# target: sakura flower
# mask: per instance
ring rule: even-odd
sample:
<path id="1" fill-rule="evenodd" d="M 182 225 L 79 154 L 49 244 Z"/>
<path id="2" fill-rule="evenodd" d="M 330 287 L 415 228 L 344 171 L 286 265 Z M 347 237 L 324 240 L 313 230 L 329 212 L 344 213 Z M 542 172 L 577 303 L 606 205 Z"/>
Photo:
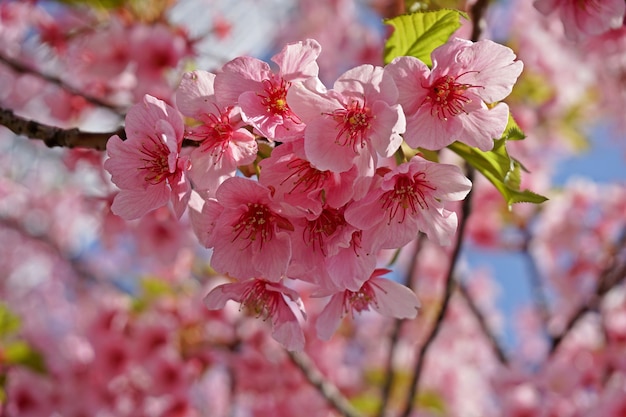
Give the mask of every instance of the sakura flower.
<path id="1" fill-rule="evenodd" d="M 279 53 L 271 59 L 280 67 L 278 72 L 274 73 L 267 63 L 251 57 L 239 57 L 225 64 L 217 75 L 215 82 L 216 95 L 222 100 L 234 103 L 238 103 L 242 110 L 242 116 L 245 121 L 253 126 L 265 137 L 281 141 L 287 141 L 299 136 L 304 129 L 304 125 L 287 104 L 286 95 L 292 83 L 298 82 L 317 77 L 319 69 L 315 61 L 321 52 L 321 46 L 315 40 L 309 39 L 302 42 L 289 44 Z"/>
<path id="2" fill-rule="evenodd" d="M 288 94 L 288 102 L 295 112 L 307 125 L 305 132 L 305 152 L 308 159 L 318 169 L 344 173 L 356 165 L 363 176 L 376 162 L 377 154 L 386 157 L 393 155 L 400 145 L 405 127 L 405 119 L 400 106 L 396 103 L 398 92 L 391 78 L 384 75 L 383 68 L 370 65 L 363 65 L 347 71 L 335 82 L 333 91 L 321 91 L 310 82 L 294 85 Z"/>
<path id="3" fill-rule="evenodd" d="M 238 166 L 252 163 L 256 159 L 257 149 L 257 144 L 254 136 L 245 127 L 238 110 L 231 104 L 218 102 L 214 92 L 214 86 L 215 74 L 204 71 L 197 70 L 192 72 L 185 73 L 178 88 L 176 96 L 177 105 L 183 115 L 196 119 L 201 124 L 187 128 L 186 134 L 189 139 L 201 142 L 200 146 L 191 152 L 191 159 L 192 163 L 190 176 L 197 190 L 209 190 L 213 193 L 223 180 L 234 175 Z"/>
<path id="4" fill-rule="evenodd" d="M 318 337 L 323 340 L 327 340 L 331 338 L 345 315 L 359 313 L 372 309 L 385 316 L 399 318 L 415 318 L 419 308 L 419 302 L 415 294 L 409 288 L 388 279 L 380 277 L 391 271 L 386 269 L 376 269 L 371 276 L 361 287 L 358 291 L 345 290 L 335 293 L 319 316 L 316 323 L 316 329 Z"/>
<path id="5" fill-rule="evenodd" d="M 350 205 L 345 212 L 345 217 L 348 222 L 358 228 L 370 231 L 377 237 L 379 248 L 399 248 L 415 238 L 420 230 L 430 238 L 444 245 L 449 244 L 451 236 L 456 232 L 457 218 L 455 213 L 444 209 L 444 202 L 463 200 L 471 188 L 471 183 L 461 172 L 458 166 L 431 162 L 417 156 L 400 165 L 383 176 L 379 186 L 373 187 L 365 198 Z"/>
<path id="6" fill-rule="evenodd" d="M 195 204 L 191 219 L 193 227 L 201 242 L 206 246 L 213 249 L 211 264 L 216 271 L 240 279 L 245 279 L 261 276 L 270 281 L 278 281 L 285 275 L 291 256 L 291 238 L 287 232 L 294 229 L 290 221 L 282 215 L 281 204 L 273 199 L 269 189 L 255 181 L 239 177 L 233 177 L 224 181 L 216 193 L 216 200 L 207 200 L 202 208 Z"/>
<path id="7" fill-rule="evenodd" d="M 107 144 L 107 153 L 109 157 L 104 163 L 104 168 L 112 175 L 112 180 L 121 190 L 115 197 L 111 208 L 114 213 L 128 220 L 139 218 L 148 212 L 172 202 L 176 216 L 180 217 L 185 209 L 191 190 L 186 174 L 189 167 L 188 158 L 180 155 L 184 130 L 183 121 L 178 111 L 164 102 L 146 94 L 142 103 L 138 103 L 130 109 L 126 117 L 126 133 L 128 138 L 125 142 L 117 135 L 111 137 Z"/>
<path id="8" fill-rule="evenodd" d="M 573 41 L 579 41 L 584 40 L 592 36 L 601 34 L 610 30 L 618 28 L 623 25 L 623 21 L 626 10 L 626 3 L 621 0 L 535 0 L 533 4 L 537 10 L 546 15 L 558 10 L 564 29 L 566 37 Z"/>
<path id="9" fill-rule="evenodd" d="M 316 168 L 307 160 L 304 150 L 304 141 L 300 139 L 274 148 L 269 158 L 263 160 L 258 164 L 261 168 L 260 182 L 274 190 L 274 197 L 284 201 L 290 205 L 311 213 L 320 213 L 324 205 L 328 205 L 334 208 L 342 207 L 353 198 L 360 198 L 364 196 L 369 186 L 368 178 L 359 177 L 356 167 L 346 172 L 338 173 L 327 170 L 323 171 Z"/>
<path id="10" fill-rule="evenodd" d="M 414 148 L 421 147 L 434 150 L 442 148 L 457 140 L 485 151 L 493 149 L 493 139 L 501 137 L 508 121 L 508 106 L 502 102 L 489 109 L 488 104 L 498 102 L 510 94 L 512 88 L 523 68 L 522 61 L 515 61 L 515 55 L 511 49 L 488 40 L 476 42 L 455 38 L 432 51 L 433 70 L 417 58 L 405 56 L 394 59 L 387 67 L 400 92 L 398 101 L 402 106 L 407 117 L 406 133 L 404 138 L 407 144 Z"/>
<path id="11" fill-rule="evenodd" d="M 304 349 L 304 334 L 296 316 L 286 301 L 286 297 L 297 305 L 304 318 L 306 316 L 303 304 L 297 292 L 278 282 L 270 282 L 262 279 L 254 278 L 248 281 L 223 284 L 216 287 L 205 297 L 205 305 L 212 310 L 222 309 L 229 300 L 234 300 L 253 314 L 266 320 L 270 319 L 272 326 L 272 337 L 289 350 L 298 351 Z"/>

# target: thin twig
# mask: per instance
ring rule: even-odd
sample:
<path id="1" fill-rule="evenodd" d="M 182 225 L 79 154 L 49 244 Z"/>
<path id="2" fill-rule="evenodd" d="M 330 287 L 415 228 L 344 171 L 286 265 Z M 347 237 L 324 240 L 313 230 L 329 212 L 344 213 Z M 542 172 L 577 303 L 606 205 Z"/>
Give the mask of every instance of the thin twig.
<path id="1" fill-rule="evenodd" d="M 17 73 L 33 75 L 57 86 L 69 93 L 83 98 L 91 104 L 111 110 L 120 115 L 123 115 L 126 111 L 126 109 L 112 104 L 94 96 L 90 95 L 71 86 L 59 78 L 58 77 L 43 73 L 15 60 L 0 54 L 0 62 L 7 66 Z"/>
<path id="2" fill-rule="evenodd" d="M 303 352 L 295 352 L 287 351 L 292 361 L 302 372 L 311 385 L 316 388 L 331 406 L 341 415 L 345 417 L 362 417 L 341 393 L 336 386 L 326 379 L 317 368 L 311 359 Z"/>
<path id="3" fill-rule="evenodd" d="M 509 361 L 505 352 L 495 335 L 487 323 L 485 316 L 475 302 L 467 287 L 464 283 L 459 281 L 457 285 L 460 293 L 463 297 L 472 313 L 476 319 L 482 331 L 490 345 L 496 357 L 502 365 L 508 366 Z"/>
<path id="4" fill-rule="evenodd" d="M 441 329 L 456 283 L 454 276 L 455 267 L 460 253 L 463 241 L 465 228 L 469 216 L 471 212 L 471 208 L 472 192 L 470 191 L 463 202 L 459 219 L 459 224 L 457 232 L 455 245 L 451 256 L 445 281 L 444 293 L 441 305 L 432 328 L 426 339 L 420 349 L 412 380 L 409 385 L 409 393 L 404 410 L 401 416 L 408 417 L 411 413 L 416 398 L 417 398 L 419 383 L 427 352 Z M 467 175 L 471 182 L 473 180 L 473 169 L 469 167 Z"/>
<path id="5" fill-rule="evenodd" d="M 400 339 L 400 330 L 405 320 L 395 319 L 390 337 L 390 344 L 386 364 L 386 372 L 382 387 L 381 400 L 377 415 L 381 417 L 385 416 L 391 392 L 391 388 L 396 374 L 393 364 L 396 351 L 396 347 Z M 424 234 L 420 232 L 416 238 L 415 249 L 411 261 L 407 269 L 403 284 L 414 290 L 414 281 L 412 278 L 415 272 L 417 266 L 417 262 L 422 245 Z"/>
<path id="6" fill-rule="evenodd" d="M 549 305 L 543 280 L 534 258 L 531 254 L 529 249 L 530 237 L 526 230 L 523 244 L 521 250 L 526 262 L 532 295 L 534 306 L 543 327 L 544 334 L 548 335 L 549 333 L 548 326 L 551 316 Z"/>
<path id="7" fill-rule="evenodd" d="M 614 250 L 612 262 L 600 273 L 595 290 L 589 300 L 581 305 L 574 313 L 560 332 L 552 336 L 548 357 L 551 357 L 557 350 L 561 343 L 578 322 L 587 312 L 596 311 L 599 307 L 604 296 L 614 287 L 626 280 L 626 261 L 620 261 L 620 252 L 626 248 L 626 229 L 622 231 L 620 237 L 614 246 Z"/>

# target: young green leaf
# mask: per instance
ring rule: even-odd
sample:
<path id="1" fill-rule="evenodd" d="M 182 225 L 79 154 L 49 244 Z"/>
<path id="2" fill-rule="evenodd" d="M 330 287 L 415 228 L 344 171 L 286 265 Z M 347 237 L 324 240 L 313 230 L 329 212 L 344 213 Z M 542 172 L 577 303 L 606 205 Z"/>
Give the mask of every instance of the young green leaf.
<path id="1" fill-rule="evenodd" d="M 510 209 L 512 204 L 521 202 L 525 202 L 539 204 L 547 200 L 547 198 L 528 190 L 520 190 L 521 176 L 521 164 L 517 161 L 509 156 L 505 146 L 506 138 L 503 137 L 495 142 L 494 148 L 491 151 L 485 152 L 462 143 L 456 142 L 447 147 L 452 150 L 464 159 L 472 166 L 486 177 L 498 189 L 505 199 Z"/>
<path id="2" fill-rule="evenodd" d="M 452 34 L 461 26 L 460 17 L 466 15 L 458 10 L 441 10 L 425 12 L 416 12 L 387 19 L 383 22 L 391 26 L 395 29 L 385 44 L 384 63 L 388 63 L 398 56 L 414 56 L 431 67 L 432 63 L 430 55 L 432 51 L 446 42 Z"/>

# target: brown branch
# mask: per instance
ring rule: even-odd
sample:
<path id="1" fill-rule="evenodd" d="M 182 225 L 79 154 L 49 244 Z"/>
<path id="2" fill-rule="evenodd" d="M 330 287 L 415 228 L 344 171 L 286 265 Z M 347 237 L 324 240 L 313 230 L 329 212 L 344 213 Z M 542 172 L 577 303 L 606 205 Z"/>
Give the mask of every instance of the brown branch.
<path id="1" fill-rule="evenodd" d="M 390 344 L 386 364 L 386 372 L 382 387 L 381 400 L 377 415 L 381 417 L 385 416 L 391 392 L 391 389 L 396 373 L 392 363 L 396 353 L 396 348 L 399 341 L 402 324 L 406 320 L 395 319 L 393 328 L 390 337 Z M 407 269 L 403 284 L 408 286 L 410 289 L 415 290 L 414 286 L 414 282 L 412 278 L 414 275 L 425 234 L 419 233 L 416 239 L 415 248 L 411 261 Z"/>
<path id="2" fill-rule="evenodd" d="M 462 204 L 461 212 L 459 218 L 459 224 L 457 232 L 455 246 L 451 256 L 446 277 L 443 299 L 440 308 L 430 332 L 420 349 L 412 380 L 409 385 L 409 393 L 404 410 L 401 416 L 407 417 L 411 414 L 414 402 L 417 397 L 419 383 L 427 352 L 431 346 L 439 332 L 443 324 L 447 311 L 456 283 L 454 276 L 455 267 L 461 251 L 467 220 L 471 212 L 471 202 L 473 193 L 470 191 Z M 473 169 L 469 167 L 467 176 L 473 183 Z"/>
<path id="3" fill-rule="evenodd" d="M 539 317 L 545 335 L 549 334 L 548 327 L 551 315 L 543 279 L 537 266 L 535 259 L 531 254 L 529 249 L 530 239 L 531 237 L 527 231 L 523 231 L 524 235 L 524 241 L 522 245 L 521 251 L 526 261 L 528 272 L 534 307 Z"/>
<path id="4" fill-rule="evenodd" d="M 503 365 L 508 366 L 509 361 L 504 350 L 498 341 L 495 335 L 487 323 L 485 316 L 475 302 L 467 287 L 462 282 L 458 282 L 458 288 L 460 293 L 466 302 L 470 310 L 476 319 L 482 331 L 490 345 L 498 361 Z"/>
<path id="5" fill-rule="evenodd" d="M 303 352 L 295 352 L 287 351 L 292 361 L 302 372 L 311 385 L 317 389 L 324 398 L 341 416 L 348 417 L 362 417 L 341 393 L 336 386 L 326 379 L 317 368 L 311 359 Z"/>
<path id="6" fill-rule="evenodd" d="M 123 115 L 126 111 L 126 109 L 114 105 L 94 96 L 92 96 L 69 85 L 59 78 L 39 71 L 29 67 L 24 64 L 0 54 L 0 63 L 3 63 L 17 73 L 33 75 L 59 87 L 69 93 L 83 98 L 91 104 L 111 110 L 120 115 Z"/>
<path id="7" fill-rule="evenodd" d="M 581 305 L 574 313 L 560 332 L 552 336 L 548 357 L 551 357 L 557 350 L 564 339 L 586 313 L 592 311 L 596 311 L 599 307 L 604 296 L 613 288 L 626 280 L 626 261 L 620 261 L 618 254 L 626 248 L 626 229 L 623 230 L 620 238 L 614 246 L 614 252 L 612 256 L 612 262 L 600 273 L 595 290 L 589 300 Z"/>
<path id="8" fill-rule="evenodd" d="M 10 110 L 0 108 L 0 124 L 6 127 L 18 135 L 26 136 L 31 139 L 42 140 L 48 147 L 87 148 L 99 150 L 105 150 L 108 139 L 113 135 L 117 135 L 124 139 L 126 138 L 125 130 L 121 128 L 114 132 L 84 132 L 77 128 L 65 129 L 36 122 L 16 115 Z"/>
<path id="9" fill-rule="evenodd" d="M 471 41 L 476 42 L 480 39 L 481 34 L 485 26 L 485 22 L 484 15 L 490 0 L 478 0 L 470 9 L 470 14 L 472 18 L 472 31 L 470 39 Z"/>

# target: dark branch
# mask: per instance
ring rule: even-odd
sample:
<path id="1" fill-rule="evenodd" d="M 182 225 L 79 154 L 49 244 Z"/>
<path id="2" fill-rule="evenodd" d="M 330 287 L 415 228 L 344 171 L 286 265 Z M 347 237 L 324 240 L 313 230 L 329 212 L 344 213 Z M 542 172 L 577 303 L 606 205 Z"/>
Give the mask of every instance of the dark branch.
<path id="1" fill-rule="evenodd" d="M 378 412 L 378 416 L 383 417 L 386 413 L 387 408 L 391 392 L 392 385 L 396 374 L 393 365 L 397 343 L 400 339 L 400 330 L 405 320 L 395 319 L 393 328 L 390 337 L 390 344 L 386 364 L 386 372 L 384 381 L 382 387 L 381 401 Z M 419 233 L 416 239 L 415 248 L 411 261 L 407 269 L 403 284 L 415 291 L 413 278 L 415 272 L 420 252 L 425 235 L 423 233 Z"/>
<path id="2" fill-rule="evenodd" d="M 69 85 L 59 78 L 48 74 L 44 74 L 19 62 L 0 54 L 0 62 L 7 66 L 17 73 L 26 74 L 30 74 L 40 78 L 57 86 L 69 93 L 83 98 L 91 104 L 111 110 L 118 114 L 122 115 L 125 113 L 126 109 L 116 106 L 101 99 L 90 95 L 75 88 Z"/>
<path id="3" fill-rule="evenodd" d="M 484 29 L 485 23 L 484 15 L 488 5 L 489 0 L 478 0 L 470 9 L 470 14 L 473 20 L 471 37 L 470 38 L 471 41 L 476 42 L 480 39 L 481 34 Z"/>
<path id="4" fill-rule="evenodd" d="M 309 357 L 303 352 L 293 352 L 287 351 L 292 361 L 302 372 L 311 385 L 317 389 L 326 400 L 341 416 L 348 417 L 361 417 L 360 415 L 334 385 L 323 376 Z"/>
<path id="5" fill-rule="evenodd" d="M 583 303 L 574 313 L 561 331 L 552 337 L 548 357 L 552 356 L 556 351 L 564 339 L 575 326 L 578 322 L 587 312 L 597 310 L 604 296 L 613 288 L 623 282 L 626 278 L 626 261 L 620 258 L 620 253 L 626 249 L 626 230 L 622 230 L 621 236 L 614 246 L 611 263 L 600 273 L 594 293 L 587 302 Z"/>
<path id="6" fill-rule="evenodd" d="M 472 193 L 471 190 L 463 202 L 459 219 L 459 224 L 457 232 L 455 246 L 450 259 L 446 276 L 444 293 L 440 309 L 431 330 L 420 349 L 412 380 L 409 386 L 409 395 L 406 401 L 405 409 L 401 416 L 406 417 L 410 415 L 417 396 L 421 374 L 425 361 L 426 354 L 437 336 L 443 324 L 447 311 L 456 283 L 454 276 L 455 269 L 461 250 L 467 220 L 471 212 L 471 207 Z M 473 169 L 469 168 L 467 176 L 473 183 Z"/>
<path id="7" fill-rule="evenodd" d="M 10 110 L 0 108 L 0 125 L 3 125 L 18 135 L 26 136 L 31 139 L 42 140 L 48 147 L 87 148 L 99 150 L 105 150 L 108 139 L 113 135 L 117 135 L 124 139 L 126 138 L 125 130 L 121 128 L 114 132 L 84 132 L 77 128 L 67 129 L 51 126 L 36 122 L 16 115 Z"/>
<path id="8" fill-rule="evenodd" d="M 549 305 L 543 280 L 534 258 L 531 254 L 529 249 L 530 237 L 528 231 L 524 231 L 524 241 L 522 247 L 522 253 L 525 258 L 529 273 L 529 277 L 533 301 L 535 309 L 539 317 L 545 334 L 548 335 L 548 327 L 551 315 Z"/>
<path id="9" fill-rule="evenodd" d="M 498 341 L 495 335 L 487 323 L 484 315 L 475 302 L 467 287 L 461 282 L 458 283 L 459 292 L 463 297 L 472 313 L 476 319 L 483 333 L 487 339 L 496 357 L 502 365 L 507 366 L 509 362 L 505 352 Z"/>

